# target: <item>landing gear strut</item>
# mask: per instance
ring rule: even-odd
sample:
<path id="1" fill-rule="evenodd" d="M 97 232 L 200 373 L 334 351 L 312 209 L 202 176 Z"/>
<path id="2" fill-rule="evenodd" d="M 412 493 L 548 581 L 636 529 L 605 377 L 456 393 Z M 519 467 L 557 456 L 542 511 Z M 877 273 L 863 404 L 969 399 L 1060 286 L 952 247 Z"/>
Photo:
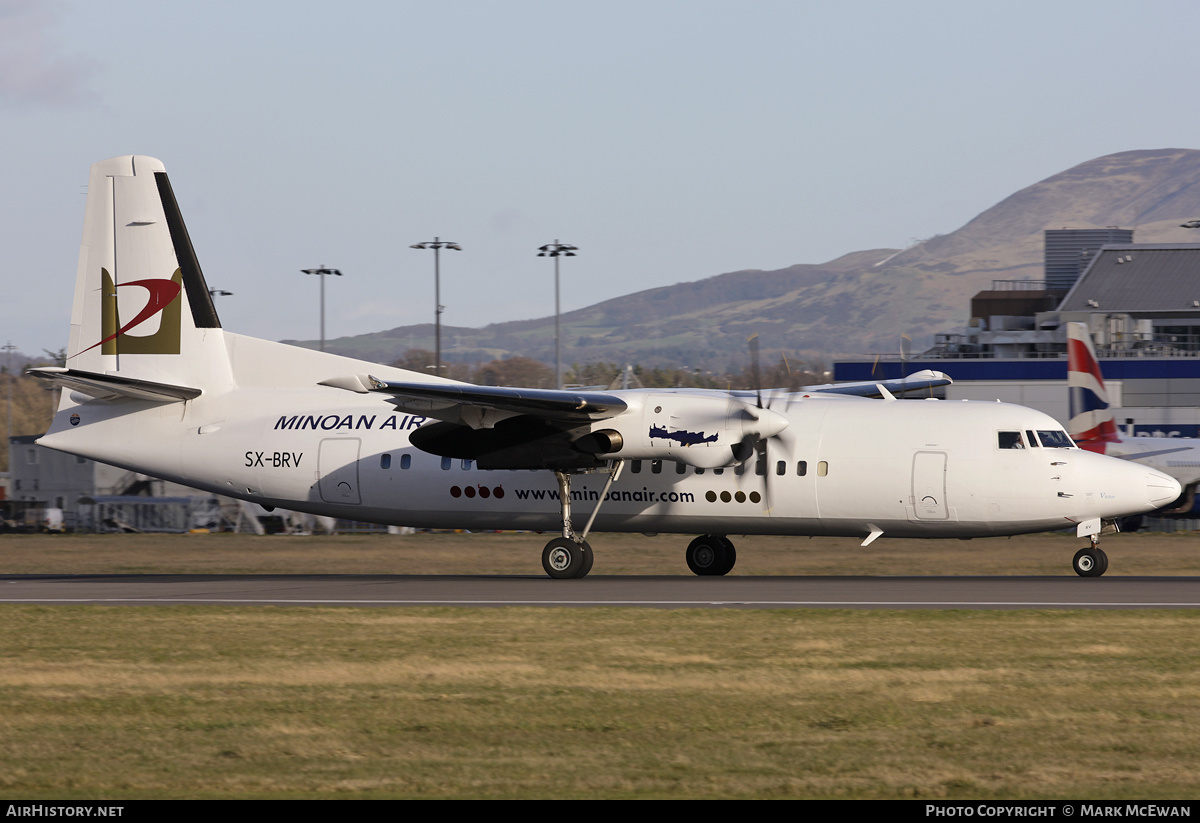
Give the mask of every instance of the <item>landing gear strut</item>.
<path id="1" fill-rule="evenodd" d="M 703 576 L 722 576 L 731 571 L 736 562 L 736 551 L 732 542 L 722 535 L 703 535 L 694 539 L 689 545 L 686 551 L 686 560 L 689 567 L 695 574 Z"/>
<path id="2" fill-rule="evenodd" d="M 554 471 L 559 488 L 559 498 L 562 527 L 561 537 L 549 541 L 543 549 L 542 558 L 543 568 L 550 577 L 558 579 L 582 578 L 591 571 L 594 559 L 593 551 L 585 539 L 611 486 L 619 476 L 624 463 L 619 460 L 604 470 L 610 473 L 597 504 L 580 535 L 575 532 L 572 524 L 571 505 L 571 472 Z"/>
<path id="3" fill-rule="evenodd" d="M 1098 577 L 1103 575 L 1108 567 L 1108 558 L 1105 552 L 1099 548 L 1099 538 L 1101 534 L 1109 534 L 1117 532 L 1119 528 L 1115 521 L 1102 521 L 1098 518 L 1093 520 L 1081 522 L 1077 529 L 1077 537 L 1089 537 L 1090 545 L 1078 551 L 1074 556 L 1072 565 L 1075 572 L 1081 577 Z"/>

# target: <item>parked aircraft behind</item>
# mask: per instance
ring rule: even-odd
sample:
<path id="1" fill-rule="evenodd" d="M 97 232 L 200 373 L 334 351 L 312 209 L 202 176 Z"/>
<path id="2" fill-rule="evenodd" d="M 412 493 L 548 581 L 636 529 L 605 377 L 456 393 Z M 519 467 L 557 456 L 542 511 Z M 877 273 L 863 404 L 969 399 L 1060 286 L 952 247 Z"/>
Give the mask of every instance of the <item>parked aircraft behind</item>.
<path id="1" fill-rule="evenodd" d="M 1073 322 L 1067 324 L 1068 341 L 1069 433 L 1080 447 L 1090 451 L 1143 464 L 1175 478 L 1182 486 L 1182 495 L 1154 514 L 1161 516 L 1192 516 L 1197 486 L 1200 482 L 1200 440 L 1188 438 L 1153 438 L 1122 434 L 1115 422 L 1113 411 L 1087 325 L 1083 323 Z"/>
<path id="2" fill-rule="evenodd" d="M 1105 520 L 1155 509 L 1179 495 L 1179 483 L 1160 472 L 1077 449 L 1057 422 L 1042 413 L 1009 404 L 897 400 L 893 393 L 949 382 L 942 374 L 925 373 L 897 381 L 813 387 L 790 393 L 679 390 L 555 391 L 477 386 L 234 334 L 221 327 L 163 165 L 152 157 L 124 156 L 96 163 L 91 170 L 66 365 L 31 372 L 64 387 L 60 408 L 42 445 L 262 505 L 379 523 L 436 528 L 559 530 L 542 551 L 543 567 L 553 577 L 584 577 L 592 566 L 589 530 L 696 533 L 684 556 L 696 574 L 726 574 L 737 558 L 729 533 L 862 536 L 864 547 L 879 537 L 979 537 L 1056 530 L 1073 525 L 1094 544 Z M 582 532 L 574 530 L 574 505 L 591 509 Z"/>

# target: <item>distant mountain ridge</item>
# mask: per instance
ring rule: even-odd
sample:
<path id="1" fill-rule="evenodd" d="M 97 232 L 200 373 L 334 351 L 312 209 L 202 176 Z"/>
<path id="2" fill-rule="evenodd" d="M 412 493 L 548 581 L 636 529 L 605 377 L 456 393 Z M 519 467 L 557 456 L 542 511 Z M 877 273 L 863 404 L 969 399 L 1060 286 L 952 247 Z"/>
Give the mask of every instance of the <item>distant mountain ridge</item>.
<path id="1" fill-rule="evenodd" d="M 854 354 L 897 351 L 901 334 L 913 339 L 915 352 L 929 346 L 935 333 L 960 329 L 968 319 L 970 297 L 997 279 L 1043 279 L 1043 230 L 1050 228 L 1134 227 L 1136 242 L 1193 242 L 1179 222 L 1200 218 L 1200 151 L 1185 148 L 1119 152 L 1082 163 L 1014 193 L 950 234 L 938 236 L 910 248 L 856 251 L 822 264 L 800 264 L 774 271 L 744 270 L 642 291 L 563 314 L 565 362 L 635 362 L 647 366 L 722 368 L 746 361 L 746 339 L 757 332 L 764 356 L 819 359 Z M 491 324 L 477 329 L 442 326 L 443 354 L 448 361 L 482 361 L 515 354 L 553 362 L 554 317 Z M 434 348 L 432 323 L 327 341 L 328 351 L 381 362 L 392 362 L 409 348 Z"/>

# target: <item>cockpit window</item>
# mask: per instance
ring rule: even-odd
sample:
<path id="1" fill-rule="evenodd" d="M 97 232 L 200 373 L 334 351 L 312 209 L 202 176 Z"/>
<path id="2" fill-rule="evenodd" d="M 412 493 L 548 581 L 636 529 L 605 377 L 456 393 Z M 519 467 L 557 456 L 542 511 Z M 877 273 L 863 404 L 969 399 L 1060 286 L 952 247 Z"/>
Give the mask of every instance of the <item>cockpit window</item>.
<path id="1" fill-rule="evenodd" d="M 1000 431 L 998 434 L 998 445 L 1000 449 L 1024 449 L 1025 447 L 1021 432 L 1017 431 Z"/>
<path id="2" fill-rule="evenodd" d="M 1059 430 L 1038 430 L 1037 434 L 1043 446 L 1049 448 L 1071 448 L 1075 445 L 1065 431 Z"/>

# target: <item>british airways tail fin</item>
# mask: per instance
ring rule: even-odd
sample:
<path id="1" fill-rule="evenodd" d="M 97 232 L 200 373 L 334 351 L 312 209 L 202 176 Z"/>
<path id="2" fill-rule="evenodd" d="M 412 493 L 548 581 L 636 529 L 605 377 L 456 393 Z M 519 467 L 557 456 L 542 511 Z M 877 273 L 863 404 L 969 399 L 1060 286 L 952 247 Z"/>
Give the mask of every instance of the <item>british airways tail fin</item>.
<path id="1" fill-rule="evenodd" d="M 1086 324 L 1073 322 L 1067 324 L 1069 411 L 1068 433 L 1082 447 L 1095 451 L 1103 451 L 1103 443 L 1120 442 L 1109 398 Z"/>
<path id="2" fill-rule="evenodd" d="M 228 376 L 228 364 L 219 320 L 162 162 L 143 156 L 124 156 L 101 161 L 91 167 L 65 369 L 42 369 L 34 374 L 98 397 L 115 388 L 117 396 L 130 396 L 130 386 L 157 386 L 161 396 L 182 399 Z"/>

